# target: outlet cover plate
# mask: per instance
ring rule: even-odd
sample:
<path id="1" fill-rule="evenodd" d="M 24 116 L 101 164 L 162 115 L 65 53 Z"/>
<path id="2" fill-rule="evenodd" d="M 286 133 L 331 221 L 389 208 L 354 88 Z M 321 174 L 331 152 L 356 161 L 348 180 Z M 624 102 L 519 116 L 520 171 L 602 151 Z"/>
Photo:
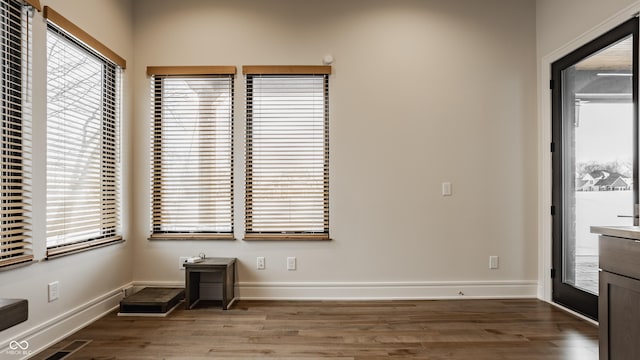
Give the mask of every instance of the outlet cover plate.
<path id="1" fill-rule="evenodd" d="M 265 257 L 264 257 L 261 256 L 256 258 L 256 266 L 258 270 L 264 270 L 266 266 L 265 265 Z"/>
<path id="2" fill-rule="evenodd" d="M 296 261 L 296 257 L 287 257 L 287 270 L 292 271 L 296 270 L 296 265 L 297 265 Z"/>
<path id="3" fill-rule="evenodd" d="M 59 283 L 60 282 L 56 281 L 48 284 L 48 302 L 54 302 L 52 301 L 58 300 L 59 296 Z"/>
<path id="4" fill-rule="evenodd" d="M 498 269 L 499 267 L 499 257 L 497 256 L 490 256 L 489 263 L 489 268 L 492 269 Z"/>

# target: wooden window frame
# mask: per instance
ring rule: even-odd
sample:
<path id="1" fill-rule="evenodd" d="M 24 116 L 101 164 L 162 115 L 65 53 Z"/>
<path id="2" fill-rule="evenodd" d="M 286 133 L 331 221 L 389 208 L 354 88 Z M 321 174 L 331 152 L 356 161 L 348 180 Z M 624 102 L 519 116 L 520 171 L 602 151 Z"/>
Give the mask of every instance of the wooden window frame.
<path id="1" fill-rule="evenodd" d="M 117 65 L 122 69 L 126 69 L 126 60 L 120 56 L 114 51 L 83 30 L 78 26 L 50 7 L 45 5 L 43 13 L 43 17 L 53 23 L 60 28 L 76 38 L 80 41 L 99 53 L 109 60 Z"/>

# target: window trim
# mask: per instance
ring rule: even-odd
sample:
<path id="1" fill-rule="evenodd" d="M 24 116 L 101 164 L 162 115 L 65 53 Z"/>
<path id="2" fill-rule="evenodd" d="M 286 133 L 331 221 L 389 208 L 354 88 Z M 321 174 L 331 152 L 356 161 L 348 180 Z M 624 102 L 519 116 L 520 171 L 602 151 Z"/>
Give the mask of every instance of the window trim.
<path id="1" fill-rule="evenodd" d="M 332 67 L 328 65 L 267 65 L 245 65 L 243 68 L 243 74 L 246 75 L 332 75 Z"/>
<path id="2" fill-rule="evenodd" d="M 147 66 L 147 76 L 164 75 L 164 76 L 173 75 L 179 76 L 194 75 L 235 75 L 238 69 L 234 66 Z"/>
<path id="3" fill-rule="evenodd" d="M 329 123 L 328 86 L 327 80 L 328 76 L 332 74 L 332 67 L 328 65 L 245 65 L 243 68 L 243 73 L 247 78 L 246 83 L 247 88 L 245 94 L 246 104 L 246 116 L 245 153 L 245 178 L 249 172 L 246 158 L 249 151 L 250 141 L 248 133 L 252 115 L 251 114 L 249 97 L 253 96 L 248 89 L 250 82 L 247 77 L 257 77 L 263 75 L 272 75 L 276 76 L 281 75 L 285 76 L 290 75 L 312 76 L 325 75 L 325 108 L 324 112 L 325 120 L 325 126 L 328 127 Z M 247 214 L 248 208 L 246 203 L 245 204 L 245 230 L 243 240 L 248 241 L 328 241 L 332 240 L 329 234 L 329 222 L 327 213 L 327 228 L 326 232 L 283 232 L 279 233 L 255 232 L 247 232 Z M 328 160 L 329 150 L 328 128 L 325 127 L 326 137 L 325 142 L 326 150 L 324 170 L 325 174 L 325 183 L 328 187 L 329 177 L 329 164 Z M 326 211 L 329 212 L 329 194 L 327 187 L 326 192 Z M 245 193 L 245 201 L 248 199 L 248 195 Z M 245 192 L 247 191 L 248 187 L 245 183 Z"/>
<path id="4" fill-rule="evenodd" d="M 54 24 L 86 45 L 120 67 L 122 70 L 126 69 L 126 60 L 108 47 L 83 30 L 75 24 L 50 7 L 45 5 L 43 13 L 43 17 Z"/>
<path id="5" fill-rule="evenodd" d="M 235 240 L 234 221 L 234 191 L 233 187 L 234 179 L 234 137 L 233 133 L 234 121 L 233 109 L 234 105 L 233 97 L 235 96 L 233 85 L 237 71 L 236 66 L 147 66 L 147 76 L 151 77 L 151 85 L 154 89 L 158 86 L 155 82 L 163 80 L 161 78 L 199 76 L 224 76 L 229 75 L 232 86 L 230 90 L 230 94 L 232 98 L 230 119 L 231 123 L 231 139 L 230 139 L 231 151 L 231 232 L 227 233 L 203 232 L 154 232 L 153 219 L 150 218 L 151 232 L 147 240 L 174 241 L 183 241 L 194 240 L 198 241 L 207 240 L 223 240 Z M 156 144 L 155 136 L 156 121 L 158 121 L 158 115 L 152 113 L 151 126 L 152 134 L 151 145 L 153 158 Z M 151 98 L 153 112 L 157 111 L 158 104 L 158 100 L 154 91 Z M 150 176 L 152 181 L 154 181 L 153 164 Z M 151 211 L 153 212 L 155 206 L 152 198 L 151 201 Z M 157 75 L 161 79 L 155 78 Z"/>

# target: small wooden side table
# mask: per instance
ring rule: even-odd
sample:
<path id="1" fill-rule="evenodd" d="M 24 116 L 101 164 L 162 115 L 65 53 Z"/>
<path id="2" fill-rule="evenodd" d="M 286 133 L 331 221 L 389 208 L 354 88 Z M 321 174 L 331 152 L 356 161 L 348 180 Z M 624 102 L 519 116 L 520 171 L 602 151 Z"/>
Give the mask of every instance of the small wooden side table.
<path id="1" fill-rule="evenodd" d="M 185 305 L 186 309 L 192 309 L 200 299 L 200 275 L 204 272 L 221 272 L 222 276 L 222 309 L 226 311 L 235 298 L 234 293 L 236 258 L 206 258 L 202 261 L 197 263 L 186 263 L 182 265 L 185 267 Z"/>

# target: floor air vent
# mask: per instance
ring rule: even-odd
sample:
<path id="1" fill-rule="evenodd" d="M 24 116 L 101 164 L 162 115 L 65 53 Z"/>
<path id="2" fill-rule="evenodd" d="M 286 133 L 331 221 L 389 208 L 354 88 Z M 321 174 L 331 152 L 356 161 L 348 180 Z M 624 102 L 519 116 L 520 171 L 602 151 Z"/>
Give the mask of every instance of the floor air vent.
<path id="1" fill-rule="evenodd" d="M 68 345 L 62 349 L 53 354 L 46 358 L 46 360 L 61 360 L 74 353 L 92 341 L 90 340 L 75 340 Z"/>

